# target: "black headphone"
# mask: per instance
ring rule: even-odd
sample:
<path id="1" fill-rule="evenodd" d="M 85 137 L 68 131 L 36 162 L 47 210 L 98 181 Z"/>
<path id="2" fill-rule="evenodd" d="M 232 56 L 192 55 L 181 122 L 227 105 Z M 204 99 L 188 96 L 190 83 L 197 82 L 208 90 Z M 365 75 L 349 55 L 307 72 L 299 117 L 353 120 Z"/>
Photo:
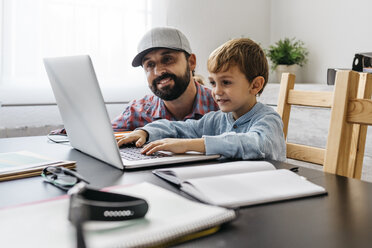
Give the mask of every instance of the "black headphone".
<path id="1" fill-rule="evenodd" d="M 144 217 L 148 210 L 148 204 L 145 200 L 131 196 L 101 191 L 84 186 L 76 193 L 72 193 L 70 197 L 69 219 L 71 222 L 76 214 L 74 211 L 78 211 L 80 215 L 80 219 L 83 221 L 88 221 L 92 220 L 97 221 L 118 221 L 127 220 Z"/>
<path id="2" fill-rule="evenodd" d="M 70 201 L 68 218 L 75 226 L 77 230 L 77 247 L 85 247 L 85 244 L 82 225 L 85 221 L 121 221 L 145 217 L 149 207 L 147 202 L 143 199 L 131 196 L 109 192 L 101 191 L 88 187 L 87 187 L 85 183 L 78 183 L 69 191 L 70 197 Z"/>

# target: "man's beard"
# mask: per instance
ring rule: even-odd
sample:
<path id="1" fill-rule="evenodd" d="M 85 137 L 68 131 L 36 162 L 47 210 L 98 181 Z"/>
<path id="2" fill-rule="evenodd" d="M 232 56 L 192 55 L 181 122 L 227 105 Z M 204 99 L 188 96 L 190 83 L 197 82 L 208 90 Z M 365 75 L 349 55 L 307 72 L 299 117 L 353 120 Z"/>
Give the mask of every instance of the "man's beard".
<path id="1" fill-rule="evenodd" d="M 166 73 L 153 80 L 152 84 L 150 87 L 151 90 L 155 95 L 164 100 L 169 101 L 175 100 L 183 94 L 187 88 L 190 82 L 190 76 L 189 67 L 188 64 L 185 73 L 180 77 L 170 73 Z M 157 84 L 162 80 L 166 78 L 171 78 L 174 82 L 174 86 L 166 86 L 161 89 L 158 89 Z"/>

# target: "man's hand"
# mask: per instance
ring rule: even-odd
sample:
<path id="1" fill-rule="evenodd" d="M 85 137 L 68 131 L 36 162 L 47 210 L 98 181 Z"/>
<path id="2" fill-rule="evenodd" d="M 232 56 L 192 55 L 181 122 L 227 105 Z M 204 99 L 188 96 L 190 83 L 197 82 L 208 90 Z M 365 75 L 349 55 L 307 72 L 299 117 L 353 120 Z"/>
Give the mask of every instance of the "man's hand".
<path id="1" fill-rule="evenodd" d="M 125 144 L 135 143 L 136 147 L 140 147 L 145 143 L 148 136 L 148 134 L 146 131 L 142 130 L 137 130 L 127 134 L 125 134 L 119 139 L 117 141 L 119 147 Z"/>
<path id="2" fill-rule="evenodd" d="M 203 138 L 195 139 L 181 139 L 171 138 L 168 138 L 159 140 L 150 143 L 145 146 L 144 147 L 141 152 L 146 155 L 150 155 L 158 151 L 169 151 L 175 153 L 184 153 L 188 151 L 195 151 L 203 153 L 205 153 L 205 147 L 204 140 Z"/>

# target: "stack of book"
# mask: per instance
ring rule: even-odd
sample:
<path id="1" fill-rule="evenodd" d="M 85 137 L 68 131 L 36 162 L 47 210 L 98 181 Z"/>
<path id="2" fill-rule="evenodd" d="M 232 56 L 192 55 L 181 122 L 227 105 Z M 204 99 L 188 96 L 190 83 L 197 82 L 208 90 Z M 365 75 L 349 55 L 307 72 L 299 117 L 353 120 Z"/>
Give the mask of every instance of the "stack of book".
<path id="1" fill-rule="evenodd" d="M 0 153 L 0 181 L 10 180 L 35 176 L 39 176 L 44 168 L 48 166 L 62 166 L 71 169 L 75 167 L 76 161 L 66 161 L 53 159 L 46 157 L 42 156 L 38 154 L 27 151 L 17 151 L 19 152 Z"/>

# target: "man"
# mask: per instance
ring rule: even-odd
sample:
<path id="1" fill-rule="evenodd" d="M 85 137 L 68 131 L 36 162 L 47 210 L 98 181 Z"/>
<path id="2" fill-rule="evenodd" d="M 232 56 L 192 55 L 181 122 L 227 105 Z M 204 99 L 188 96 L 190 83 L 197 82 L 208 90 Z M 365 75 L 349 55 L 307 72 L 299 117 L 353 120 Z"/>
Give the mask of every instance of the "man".
<path id="1" fill-rule="evenodd" d="M 199 119 L 208 112 L 218 110 L 218 105 L 214 102 L 210 90 L 196 82 L 193 78 L 194 70 L 196 66 L 196 56 L 192 52 L 187 38 L 178 29 L 167 27 L 153 28 L 145 34 L 139 43 L 138 48 L 138 53 L 133 60 L 132 65 L 135 67 L 142 66 L 146 75 L 149 87 L 155 95 L 147 95 L 141 99 L 131 101 L 122 114 L 115 119 L 112 123 L 113 131 L 128 131 L 145 125 L 159 119 L 178 120 Z"/>

